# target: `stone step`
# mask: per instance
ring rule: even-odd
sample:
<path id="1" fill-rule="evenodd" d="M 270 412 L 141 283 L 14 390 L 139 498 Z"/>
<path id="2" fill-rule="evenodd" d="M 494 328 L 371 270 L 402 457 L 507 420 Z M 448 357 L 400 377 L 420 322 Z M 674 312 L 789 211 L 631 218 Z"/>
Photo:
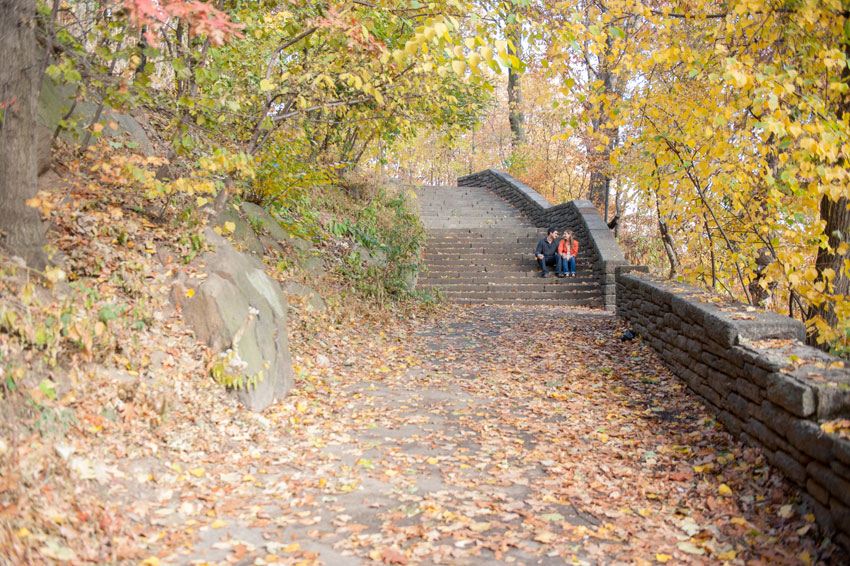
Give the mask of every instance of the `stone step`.
<path id="1" fill-rule="evenodd" d="M 425 258 L 431 258 L 440 259 L 481 257 L 483 256 L 496 258 L 503 257 L 508 257 L 516 259 L 523 259 L 534 260 L 534 247 L 522 246 L 511 244 L 512 245 L 479 247 L 464 247 L 460 248 L 444 246 L 445 247 L 426 247 L 423 253 Z M 576 263 L 584 262 L 584 256 L 580 255 L 576 256 Z"/>
<path id="2" fill-rule="evenodd" d="M 488 268 L 488 271 L 496 271 L 500 269 L 507 271 L 539 271 L 539 267 L 536 261 L 529 258 L 513 259 L 510 258 L 494 259 L 482 257 L 471 258 L 444 260 L 430 258 L 425 262 L 425 266 L 432 270 L 465 272 L 479 268 Z M 592 268 L 589 264 L 579 263 L 576 267 L 576 272 L 587 273 L 592 273 Z M 556 269 L 556 266 L 547 266 L 547 271 Z"/>
<path id="3" fill-rule="evenodd" d="M 603 309 L 603 303 L 601 298 L 588 300 L 582 299 L 557 299 L 559 298 L 531 300 L 519 299 L 468 298 L 447 298 L 448 302 L 455 304 L 466 305 L 500 305 L 507 306 L 516 305 L 520 306 L 524 305 L 529 306 L 545 306 L 560 307 L 560 306 Z"/>
<path id="4" fill-rule="evenodd" d="M 492 250 L 501 247 L 509 246 L 535 249 L 538 239 L 522 237 L 505 236 L 501 238 L 491 238 L 485 239 L 481 238 L 469 239 L 445 238 L 426 240 L 425 249 L 456 249 L 469 248 L 488 249 Z"/>
<path id="5" fill-rule="evenodd" d="M 433 229 L 428 231 L 427 236 L 428 241 L 443 239 L 454 239 L 462 241 L 468 241 L 490 239 L 507 235 L 502 231 L 491 229 L 476 229 L 464 228 L 462 229 Z M 545 231 L 529 225 L 527 228 L 519 229 L 510 233 L 510 237 L 525 238 L 535 238 L 538 240 L 545 236 Z"/>
<path id="6" fill-rule="evenodd" d="M 490 272 L 502 270 L 507 272 L 524 271 L 540 272 L 540 268 L 536 261 L 530 258 L 511 259 L 511 258 L 494 259 L 481 257 L 445 260 L 430 258 L 423 264 L 432 271 L 449 272 L 453 271 L 461 273 L 485 269 Z M 593 275 L 592 265 L 579 262 L 576 267 L 576 272 L 588 275 Z M 547 266 L 547 271 L 554 271 L 556 266 Z"/>
<path id="7" fill-rule="evenodd" d="M 522 216 L 517 210 L 509 205 L 497 203 L 487 203 L 483 202 L 475 204 L 467 204 L 459 205 L 452 203 L 423 203 L 419 202 L 419 208 L 421 212 L 448 212 L 453 211 L 462 212 L 468 214 L 474 214 L 477 212 L 496 212 L 509 213 L 513 215 Z"/>
<path id="8" fill-rule="evenodd" d="M 598 285 L 595 281 L 588 279 L 581 280 L 577 277 L 573 278 L 561 278 L 551 277 L 543 278 L 538 275 L 531 277 L 503 278 L 493 278 L 480 275 L 472 277 L 439 278 L 428 276 L 421 277 L 419 281 L 422 285 L 439 286 L 443 287 L 484 286 L 491 289 L 509 288 L 514 289 L 535 289 L 540 287 L 579 290 L 598 290 Z"/>
<path id="9" fill-rule="evenodd" d="M 433 286 L 430 288 L 439 289 L 444 297 L 459 298 L 470 298 L 483 297 L 509 299 L 549 299 L 555 297 L 567 299 L 590 300 L 599 297 L 599 291 L 571 292 L 547 290 L 549 291 L 507 290 L 467 289 L 459 289 L 445 288 L 437 286 Z"/>
<path id="10" fill-rule="evenodd" d="M 479 289 L 450 289 L 437 286 L 431 286 L 432 289 L 439 289 L 442 294 L 447 297 L 468 298 L 474 298 L 486 296 L 493 298 L 532 299 L 538 298 L 543 299 L 549 299 L 559 297 L 563 298 L 582 299 L 590 300 L 599 296 L 599 292 L 589 292 L 591 291 L 580 292 L 549 290 L 490 290 L 485 288 Z"/>
<path id="11" fill-rule="evenodd" d="M 459 280 L 478 279 L 490 282 L 499 283 L 503 282 L 508 283 L 525 280 L 545 280 L 540 274 L 539 269 L 523 271 L 503 270 L 492 269 L 488 271 L 461 270 L 430 269 L 419 279 L 451 282 Z M 594 285 L 598 284 L 596 277 L 589 271 L 579 271 L 575 277 L 565 278 L 576 284 L 587 284 Z"/>

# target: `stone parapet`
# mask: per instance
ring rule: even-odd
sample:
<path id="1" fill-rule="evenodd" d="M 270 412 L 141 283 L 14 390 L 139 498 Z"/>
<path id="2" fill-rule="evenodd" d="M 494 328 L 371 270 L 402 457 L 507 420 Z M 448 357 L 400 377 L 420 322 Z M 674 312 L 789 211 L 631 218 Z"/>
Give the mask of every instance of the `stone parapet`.
<path id="1" fill-rule="evenodd" d="M 850 547 L 850 439 L 824 432 L 819 425 L 825 421 L 850 418 L 850 372 L 841 360 L 804 344 L 805 328 L 800 322 L 776 313 L 762 312 L 742 304 L 725 300 L 696 287 L 650 277 L 634 268 L 620 268 L 616 274 L 616 313 L 629 322 L 634 331 L 650 344 L 673 371 L 716 412 L 718 420 L 732 433 L 761 448 L 769 462 L 800 487 L 820 524 L 830 531 L 836 531 L 838 539 L 846 548 Z"/>

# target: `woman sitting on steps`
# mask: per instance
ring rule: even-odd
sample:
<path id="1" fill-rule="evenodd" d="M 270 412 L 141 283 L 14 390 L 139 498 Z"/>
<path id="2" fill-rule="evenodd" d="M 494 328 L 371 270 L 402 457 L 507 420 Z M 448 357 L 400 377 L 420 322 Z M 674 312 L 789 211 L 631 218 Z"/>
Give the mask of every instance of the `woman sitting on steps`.
<path id="1" fill-rule="evenodd" d="M 558 248 L 558 262 L 557 269 L 559 278 L 563 278 L 567 276 L 571 277 L 575 277 L 576 265 L 576 257 L 578 252 L 579 244 L 577 239 L 575 239 L 573 231 L 569 230 L 564 233 L 564 237 L 560 242 Z"/>

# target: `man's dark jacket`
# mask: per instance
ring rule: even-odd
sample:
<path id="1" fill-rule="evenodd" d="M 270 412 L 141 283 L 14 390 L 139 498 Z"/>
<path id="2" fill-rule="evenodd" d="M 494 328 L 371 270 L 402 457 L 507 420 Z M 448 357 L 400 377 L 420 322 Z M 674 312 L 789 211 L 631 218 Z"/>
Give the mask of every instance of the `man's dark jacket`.
<path id="1" fill-rule="evenodd" d="M 551 243 L 547 240 L 548 236 L 543 238 L 539 241 L 537 245 L 534 254 L 536 258 L 538 254 L 542 254 L 546 257 L 552 256 L 556 255 L 560 239 L 553 239 Z"/>

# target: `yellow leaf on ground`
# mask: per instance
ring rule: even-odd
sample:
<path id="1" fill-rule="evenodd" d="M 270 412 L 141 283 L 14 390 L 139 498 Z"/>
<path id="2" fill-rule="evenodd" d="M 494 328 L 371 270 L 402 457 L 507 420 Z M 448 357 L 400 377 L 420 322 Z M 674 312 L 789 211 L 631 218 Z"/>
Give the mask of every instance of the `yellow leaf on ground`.
<path id="1" fill-rule="evenodd" d="M 431 457 L 426 460 L 428 464 L 435 465 L 438 463 L 438 458 L 434 457 Z"/>
<path id="2" fill-rule="evenodd" d="M 659 553 L 655 555 L 658 562 L 665 563 L 672 559 L 672 555 L 662 554 L 664 553 Z"/>
<path id="3" fill-rule="evenodd" d="M 160 561 L 157 557 L 153 556 L 151 556 L 141 561 L 139 566 L 158 566 L 160 565 Z"/>
<path id="4" fill-rule="evenodd" d="M 729 487 L 729 486 L 724 483 L 718 487 L 718 493 L 722 495 L 732 495 L 732 491 Z"/>
<path id="5" fill-rule="evenodd" d="M 216 529 L 218 529 L 226 526 L 227 522 L 223 520 L 219 519 L 217 519 L 211 524 L 211 528 Z"/>
<path id="6" fill-rule="evenodd" d="M 203 467 L 199 467 L 188 471 L 190 474 L 196 477 L 201 477 L 204 475 L 205 471 Z"/>
<path id="7" fill-rule="evenodd" d="M 299 543 L 292 543 L 282 548 L 283 551 L 289 553 L 297 552 L 301 550 L 301 547 Z"/>
<path id="8" fill-rule="evenodd" d="M 187 298 L 192 298 L 195 292 L 195 290 L 193 289 L 188 289 L 185 294 Z"/>
<path id="9" fill-rule="evenodd" d="M 16 533 L 19 538 L 25 538 L 31 535 L 31 531 L 25 527 L 21 527 Z"/>
<path id="10" fill-rule="evenodd" d="M 480 533 L 488 530 L 492 527 L 490 522 L 476 522 L 470 525 L 470 529 L 474 532 Z"/>
<path id="11" fill-rule="evenodd" d="M 718 553 L 714 555 L 717 559 L 722 560 L 735 560 L 737 555 L 737 551 L 733 550 L 729 550 L 729 551 Z"/>
<path id="12" fill-rule="evenodd" d="M 558 538 L 556 534 L 549 531 L 542 531 L 534 536 L 534 540 L 542 543 L 546 544 L 554 542 Z"/>

